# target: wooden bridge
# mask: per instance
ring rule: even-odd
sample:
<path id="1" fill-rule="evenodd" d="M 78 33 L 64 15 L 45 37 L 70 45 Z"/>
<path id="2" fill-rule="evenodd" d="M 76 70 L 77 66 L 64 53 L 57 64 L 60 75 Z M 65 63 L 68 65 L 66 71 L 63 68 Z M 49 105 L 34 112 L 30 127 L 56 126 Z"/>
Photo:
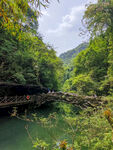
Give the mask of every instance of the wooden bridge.
<path id="1" fill-rule="evenodd" d="M 85 108 L 90 107 L 94 107 L 105 104 L 106 102 L 107 101 L 103 101 L 100 97 L 86 96 L 77 96 L 79 95 L 68 93 L 57 92 L 53 93 L 48 93 L 44 94 L 44 93 L 38 95 L 24 96 L 8 96 L 0 97 L 0 108 L 3 108 L 16 106 L 28 104 L 37 105 L 37 107 L 38 107 L 47 102 L 52 102 L 57 101 L 70 103 L 78 107 Z"/>

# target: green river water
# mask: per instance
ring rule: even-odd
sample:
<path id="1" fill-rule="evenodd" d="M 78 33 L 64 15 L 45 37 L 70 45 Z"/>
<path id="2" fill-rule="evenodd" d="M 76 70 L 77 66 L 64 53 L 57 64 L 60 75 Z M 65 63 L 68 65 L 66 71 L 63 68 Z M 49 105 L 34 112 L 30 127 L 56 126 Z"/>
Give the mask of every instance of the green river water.
<path id="1" fill-rule="evenodd" d="M 42 126 L 38 125 L 35 123 L 30 123 L 22 120 L 16 119 L 18 118 L 11 117 L 7 115 L 3 116 L 0 116 L 0 150 L 34 150 L 32 143 L 28 136 L 27 131 L 26 132 L 25 126 L 28 125 L 30 134 L 31 134 L 34 139 L 37 137 L 44 140 L 50 144 L 50 146 L 54 136 L 58 138 L 57 139 L 60 137 L 65 138 L 63 137 L 62 136 L 62 129 L 66 128 L 66 124 L 59 119 L 59 122 L 57 127 L 51 129 L 43 128 Z M 53 111 L 51 108 L 51 110 L 47 108 L 41 108 L 43 109 L 38 110 L 38 114 L 45 117 L 50 113 L 54 112 Z M 59 116 L 60 119 L 60 114 L 58 114 Z"/>
<path id="2" fill-rule="evenodd" d="M 0 150 L 32 150 L 32 145 L 28 137 L 24 126 L 25 126 L 26 123 L 23 121 L 13 118 L 6 116 L 0 118 Z"/>

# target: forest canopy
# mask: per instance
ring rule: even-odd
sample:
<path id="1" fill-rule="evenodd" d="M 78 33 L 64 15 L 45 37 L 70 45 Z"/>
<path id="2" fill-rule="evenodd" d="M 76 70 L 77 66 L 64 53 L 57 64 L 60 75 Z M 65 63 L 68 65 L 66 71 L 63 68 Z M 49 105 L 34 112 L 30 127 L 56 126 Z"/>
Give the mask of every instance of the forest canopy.
<path id="1" fill-rule="evenodd" d="M 15 0 L 1 0 L 0 3 L 0 73 L 0 81 L 17 83 L 20 84 L 35 84 L 43 86 L 52 89 L 58 90 L 60 86 L 62 74 L 63 72 L 62 61 L 56 56 L 56 52 L 54 50 L 51 46 L 44 43 L 43 40 L 38 31 L 38 19 L 40 12 L 41 6 L 46 7 L 49 2 L 50 1 L 44 0 L 46 1 L 30 0 L 19 0 L 21 1 Z"/>
<path id="2" fill-rule="evenodd" d="M 98 2 L 94 4 L 90 4 L 88 5 L 83 18 L 85 25 L 90 34 L 91 39 L 90 37 L 89 45 L 86 49 L 86 50 L 82 51 L 73 59 L 73 63 L 71 65 L 72 69 L 69 73 L 68 77 L 64 84 L 63 89 L 65 91 L 69 91 L 84 95 L 101 95 L 99 96 L 106 95 L 113 95 L 113 1 L 111 0 L 98 0 Z"/>
<path id="3" fill-rule="evenodd" d="M 41 13 L 41 7 L 48 7 L 50 1 L 46 0 L 22 0 L 18 1 L 10 0 L 1 0 L 0 3 L 0 73 L 0 80 L 6 82 L 12 82 L 20 84 L 35 84 L 40 85 L 46 87 L 50 89 L 60 90 L 74 92 L 79 94 L 88 95 L 112 95 L 113 91 L 113 18 L 113 0 L 99 0 L 93 4 L 88 4 L 83 18 L 83 22 L 90 34 L 90 38 L 89 43 L 85 50 L 80 52 L 80 51 L 75 55 L 73 55 L 73 59 L 70 65 L 63 66 L 63 63 L 60 58 L 57 57 L 53 47 L 44 43 L 42 38 L 38 30 L 39 25 L 38 20 L 39 16 Z"/>

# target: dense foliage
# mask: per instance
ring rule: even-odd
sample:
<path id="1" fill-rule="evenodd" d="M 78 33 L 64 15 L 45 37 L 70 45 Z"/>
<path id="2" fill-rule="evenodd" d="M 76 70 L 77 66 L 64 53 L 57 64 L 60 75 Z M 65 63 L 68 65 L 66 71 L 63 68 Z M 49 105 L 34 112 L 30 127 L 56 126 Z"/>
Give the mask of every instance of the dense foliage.
<path id="1" fill-rule="evenodd" d="M 75 58 L 72 65 L 73 69 L 70 73 L 70 78 L 66 80 L 63 87 L 64 91 L 72 91 L 80 94 L 87 95 L 112 95 L 113 93 L 113 42 L 113 20 L 112 22 L 113 14 L 113 4 L 112 0 L 105 0 L 107 1 L 98 0 L 97 4 L 92 4 L 88 5 L 87 9 L 84 16 L 84 21 L 87 27 L 91 34 L 91 38 L 87 49 L 79 53 Z"/>
<path id="2" fill-rule="evenodd" d="M 51 109 L 46 110 L 48 108 L 45 108 L 46 113 L 47 114 L 36 113 L 32 114 L 32 117 L 26 117 L 28 116 L 21 117 L 17 116 L 17 118 L 26 121 L 27 125 L 26 128 L 29 138 L 31 141 L 33 145 L 34 150 L 44 149 L 47 150 L 86 150 L 112 150 L 112 143 L 113 137 L 112 133 L 113 125 L 113 121 L 111 111 L 113 108 L 113 104 L 111 103 L 108 104 L 109 110 L 107 110 L 104 108 L 100 107 L 96 109 L 89 108 L 85 110 L 81 110 L 76 107 L 76 109 L 73 105 L 62 103 L 58 103 L 58 102 L 51 105 L 50 104 Z M 40 134 L 40 131 L 34 133 L 34 135 L 31 131 L 32 127 L 32 125 L 33 124 L 37 125 L 37 129 L 36 126 L 37 131 L 40 125 L 42 131 L 44 131 L 44 135 Z M 31 125 L 30 122 L 32 122 L 32 123 Z"/>
<path id="3" fill-rule="evenodd" d="M 0 81 L 9 82 L 11 82 L 23 84 L 36 84 L 44 86 L 48 88 L 57 90 L 59 89 L 61 80 L 63 69 L 61 60 L 56 56 L 56 52 L 54 50 L 51 46 L 45 44 L 37 31 L 38 29 L 38 22 L 37 20 L 40 8 L 38 7 L 42 6 L 46 7 L 45 3 L 48 3 L 48 1 L 37 1 L 39 0 L 33 1 L 25 1 L 27 0 L 15 1 L 3 0 L 1 1 L 0 2 L 0 73 L 1 71 L 0 77 Z M 38 9 L 38 11 L 33 8 L 34 4 Z"/>

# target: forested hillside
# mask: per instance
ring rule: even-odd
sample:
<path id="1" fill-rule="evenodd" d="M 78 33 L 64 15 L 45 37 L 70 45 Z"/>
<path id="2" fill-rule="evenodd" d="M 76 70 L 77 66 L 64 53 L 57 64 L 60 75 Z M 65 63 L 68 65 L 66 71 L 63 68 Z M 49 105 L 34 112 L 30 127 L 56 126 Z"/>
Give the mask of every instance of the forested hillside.
<path id="1" fill-rule="evenodd" d="M 66 52 L 61 54 L 59 57 L 63 60 L 64 64 L 69 64 L 71 62 L 72 58 L 75 58 L 73 57 L 77 56 L 77 54 L 81 52 L 81 51 L 86 49 L 88 47 L 88 43 L 83 43 L 81 44 L 75 48 Z"/>
<path id="2" fill-rule="evenodd" d="M 97 3 L 88 5 L 84 15 L 83 21 L 87 28 L 87 31 L 89 31 L 91 37 L 89 43 L 90 44 L 84 43 L 80 44 L 78 47 L 65 53 L 60 55 L 60 58 L 58 56 L 57 58 L 56 53 L 51 46 L 44 43 L 43 40 L 38 31 L 38 19 L 40 12 L 40 6 L 46 7 L 46 4 L 48 4 L 48 1 L 33 1 L 29 0 L 29 1 L 24 0 L 16 1 L 2 0 L 0 3 L 0 73 L 0 82 L 10 82 L 22 84 L 35 84 L 43 86 L 48 88 L 57 90 L 61 88 L 65 91 L 71 91 L 75 92 L 79 94 L 87 95 L 91 95 L 95 94 L 100 95 L 112 95 L 113 91 L 113 35 L 113 13 L 112 15 L 113 8 L 113 4 L 111 0 L 105 1 L 99 0 Z M 71 65 L 67 66 L 63 69 L 63 63 L 60 59 L 61 57 L 66 64 L 70 63 L 71 58 L 74 58 Z M 64 83 L 63 87 L 61 86 L 63 81 Z M 34 5 L 36 9 L 32 9 Z"/>
<path id="3" fill-rule="evenodd" d="M 49 1 L 30 1 L 22 0 L 18 1 L 12 0 L 11 1 L 7 0 L 3 1 L 4 0 L 0 1 L 0 82 L 9 82 L 23 84 L 35 84 L 43 86 L 52 89 L 59 90 L 60 86 L 62 75 L 61 76 L 63 70 L 62 63 L 62 61 L 56 56 L 56 52 L 54 50 L 50 45 L 46 45 L 43 41 L 43 39 L 39 36 L 38 29 L 38 18 L 40 13 L 40 9 L 39 9 L 41 6 L 46 7 L 47 2 Z M 32 8 L 35 6 L 36 10 Z"/>
<path id="4" fill-rule="evenodd" d="M 109 95 L 113 96 L 113 18 L 113 4 L 111 0 L 106 1 L 102 1 L 100 0 L 95 4 L 91 4 L 88 6 L 84 16 L 83 20 L 87 27 L 87 29 L 90 33 L 91 37 L 90 40 L 89 45 L 85 51 L 81 51 L 74 59 L 72 64 L 72 68 L 68 74 L 69 74 L 67 79 L 64 84 L 63 89 L 65 91 L 70 91 L 83 95 L 101 95 L 99 96 L 105 95 L 105 96 Z"/>

